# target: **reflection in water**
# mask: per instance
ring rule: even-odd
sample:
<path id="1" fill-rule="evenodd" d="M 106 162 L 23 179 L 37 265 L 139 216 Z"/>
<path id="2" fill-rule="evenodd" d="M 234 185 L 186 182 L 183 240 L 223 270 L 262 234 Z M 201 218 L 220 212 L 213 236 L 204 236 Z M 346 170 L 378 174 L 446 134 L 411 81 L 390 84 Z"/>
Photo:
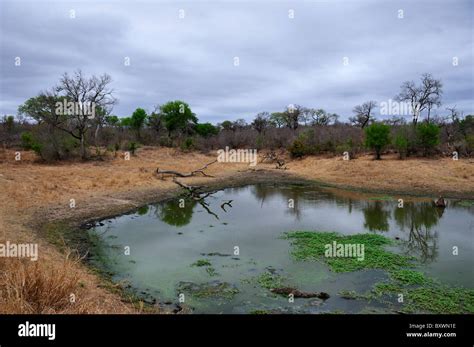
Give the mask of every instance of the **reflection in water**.
<path id="1" fill-rule="evenodd" d="M 444 209 L 434 207 L 431 202 L 405 202 L 403 209 L 398 207 L 397 201 L 373 200 L 367 200 L 362 197 L 346 196 L 327 191 L 320 191 L 316 193 L 304 185 L 293 185 L 278 189 L 267 185 L 252 186 L 251 192 L 260 202 L 261 206 L 272 197 L 283 198 L 286 205 L 291 198 L 295 207 L 286 209 L 286 213 L 295 216 L 295 223 L 302 220 L 302 210 L 309 205 L 323 204 L 332 201 L 338 206 L 346 207 L 349 214 L 363 212 L 364 222 L 363 226 L 366 230 L 374 232 L 387 232 L 394 228 L 409 232 L 406 238 L 401 240 L 405 248 L 406 252 L 417 257 L 424 262 L 430 262 L 436 259 L 437 253 L 437 234 L 432 228 L 438 224 L 444 212 Z M 393 209 L 393 218 L 398 228 L 391 227 L 392 211 Z"/>
<path id="2" fill-rule="evenodd" d="M 147 214 L 149 210 L 149 206 L 147 205 L 143 206 L 142 206 L 138 208 L 137 213 L 140 215 L 145 215 Z"/>
<path id="3" fill-rule="evenodd" d="M 299 202 L 301 198 L 305 198 L 303 196 L 305 190 L 305 186 L 295 185 L 291 185 L 289 189 L 284 189 L 278 190 L 268 186 L 264 185 L 255 185 L 251 191 L 254 196 L 260 201 L 260 204 L 262 207 L 266 200 L 274 197 L 283 198 L 284 202 L 288 208 L 284 212 L 288 214 L 294 216 L 296 221 L 299 221 L 301 218 L 301 210 Z"/>
<path id="4" fill-rule="evenodd" d="M 367 200 L 362 197 L 346 196 L 327 191 L 310 189 L 303 185 L 292 185 L 277 189 L 270 185 L 256 185 L 251 187 L 250 192 L 258 200 L 261 207 L 268 203 L 275 197 L 285 205 L 285 213 L 293 216 L 296 223 L 303 219 L 303 211 L 310 205 L 317 208 L 318 203 L 323 205 L 330 201 L 341 207 L 346 207 L 349 215 L 362 213 L 364 222 L 363 226 L 366 230 L 374 232 L 388 232 L 395 226 L 390 223 L 392 215 L 398 229 L 404 232 L 408 231 L 407 237 L 401 237 L 406 252 L 416 256 L 423 262 L 430 262 L 437 258 L 437 233 L 431 229 L 437 225 L 445 210 L 433 206 L 431 202 L 406 202 L 403 208 L 398 208 L 396 201 Z M 156 205 L 155 215 L 161 220 L 171 226 L 181 227 L 190 224 L 195 206 L 202 206 L 206 212 L 219 219 L 216 213 L 229 212 L 221 206 L 219 210 L 212 211 L 207 199 L 198 201 L 188 197 L 180 208 L 179 200 L 172 200 Z M 239 188 L 230 188 L 231 193 L 239 194 Z M 137 212 L 142 215 L 148 212 L 146 208 Z"/>
<path id="5" fill-rule="evenodd" d="M 406 199 L 403 209 L 395 199 L 373 200 L 369 195 L 350 191 L 338 191 L 309 186 L 284 185 L 276 186 L 269 184 L 226 189 L 202 196 L 204 201 L 197 200 L 193 197 L 184 200 L 184 204 L 177 198 L 141 209 L 132 214 L 121 216 L 100 225 L 90 232 L 105 242 L 102 253 L 95 251 L 96 259 L 112 259 L 105 265 L 108 271 L 117 273 L 116 280 L 128 280 L 134 288 L 151 292 L 163 302 L 177 298 L 181 281 L 188 281 L 198 284 L 229 283 L 241 291 L 231 299 L 219 300 L 191 297 L 189 304 L 199 313 L 239 313 L 283 307 L 293 310 L 295 305 L 287 306 L 287 299 L 262 295 L 261 288 L 251 280 L 272 268 L 283 275 L 288 274 L 288 284 L 305 291 L 323 291 L 336 294 L 345 289 L 363 292 L 370 289 L 375 281 L 383 280 L 379 273 L 364 271 L 340 276 L 330 272 L 322 262 L 296 262 L 291 256 L 289 241 L 281 237 L 283 233 L 292 230 L 308 230 L 331 231 L 345 235 L 378 231 L 390 239 L 401 239 L 393 247 L 393 251 L 408 253 L 427 263 L 421 269 L 433 277 L 451 284 L 473 287 L 473 254 L 472 231 L 468 228 L 473 216 L 466 209 L 451 205 L 443 211 L 420 199 Z M 348 307 L 347 300 L 330 300 L 323 306 L 301 306 L 302 312 L 316 312 L 340 309 L 358 313 L 357 302 Z M 204 257 L 210 262 L 216 273 L 191 265 Z M 123 245 L 130 246 L 134 251 L 131 256 L 123 256 Z M 239 257 L 224 256 L 232 253 L 236 244 L 241 251 Z M 452 245 L 459 245 L 459 256 L 452 257 Z M 294 199 L 294 208 L 290 208 L 288 199 Z"/>
<path id="6" fill-rule="evenodd" d="M 384 231 L 384 232 L 389 230 L 389 224 L 390 212 L 385 210 L 383 201 L 375 201 L 371 202 L 367 202 L 366 208 L 363 208 L 364 220 L 365 218 L 364 227 L 371 231 Z"/>
<path id="7" fill-rule="evenodd" d="M 422 262 L 430 262 L 436 259 L 438 251 L 437 242 L 437 232 L 431 229 L 438 224 L 444 212 L 444 209 L 436 208 L 430 203 L 426 202 L 416 203 L 406 203 L 404 208 L 397 208 L 394 213 L 395 220 L 399 228 L 403 231 L 409 231 L 408 239 L 402 240 L 406 248 L 406 251 L 412 254 L 415 253 Z"/>
<path id="8" fill-rule="evenodd" d="M 176 200 L 172 200 L 159 204 L 155 204 L 156 208 L 155 212 L 157 217 L 161 220 L 169 225 L 174 226 L 180 227 L 189 224 L 193 215 L 193 210 L 196 205 L 196 201 L 190 199 L 186 199 L 183 204 L 180 205 L 180 202 Z"/>

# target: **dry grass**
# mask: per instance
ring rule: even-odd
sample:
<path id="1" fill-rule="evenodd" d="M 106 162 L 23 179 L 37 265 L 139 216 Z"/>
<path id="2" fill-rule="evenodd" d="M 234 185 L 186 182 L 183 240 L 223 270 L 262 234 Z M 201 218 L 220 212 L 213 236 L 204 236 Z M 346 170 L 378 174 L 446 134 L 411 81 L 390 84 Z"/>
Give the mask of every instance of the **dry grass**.
<path id="1" fill-rule="evenodd" d="M 28 259 L 4 259 L 0 264 L 0 287 L 2 292 L 0 310 L 1 313 L 29 313 L 33 314 L 44 313 L 60 313 L 69 311 L 77 294 L 79 277 L 77 270 L 74 267 L 74 263 L 79 261 L 66 257 L 61 265 L 57 266 L 44 262 L 33 262 Z"/>
<path id="2" fill-rule="evenodd" d="M 396 155 L 390 155 L 384 156 L 383 160 L 377 161 L 373 160 L 373 156 L 366 155 L 354 160 L 344 161 L 340 158 L 317 158 L 311 157 L 291 162 L 290 170 L 304 177 L 338 185 L 393 191 L 403 191 L 415 193 L 427 193 L 434 196 L 439 194 L 454 195 L 464 195 L 468 192 L 474 193 L 474 160 L 466 159 L 455 161 L 449 158 L 430 159 L 412 158 L 405 160 L 399 160 Z"/>
<path id="3" fill-rule="evenodd" d="M 103 161 L 69 162 L 54 164 L 43 164 L 35 162 L 36 158 L 32 152 L 23 152 L 21 161 L 15 162 L 13 150 L 2 154 L 0 165 L 0 239 L 16 242 L 39 243 L 39 261 L 0 258 L 0 313 L 129 313 L 142 311 L 129 304 L 125 304 L 120 296 L 114 293 L 94 274 L 76 259 L 67 256 L 41 237 L 33 226 L 39 210 L 46 219 L 107 213 L 114 206 L 131 208 L 137 204 L 137 197 L 153 191 L 167 191 L 176 187 L 172 182 L 157 179 L 154 173 L 157 167 L 187 172 L 215 159 L 215 155 L 208 156 L 196 153 L 183 154 L 173 149 L 158 149 L 142 148 L 129 161 L 123 160 L 120 156 Z M 381 161 L 373 161 L 371 157 L 365 156 L 355 160 L 343 161 L 339 158 L 318 158 L 312 157 L 288 163 L 288 172 L 302 177 L 339 185 L 386 190 L 429 192 L 432 196 L 446 192 L 474 195 L 474 161 L 464 160 L 454 161 L 447 158 L 435 160 L 413 159 L 402 161 L 388 155 Z M 241 175 L 247 168 L 246 164 L 219 164 L 211 165 L 207 172 L 219 178 L 224 179 Z M 187 183 L 208 182 L 213 178 L 187 178 Z M 258 164 L 257 169 L 274 169 L 274 164 Z M 76 209 L 69 208 L 70 199 L 76 199 Z M 70 302 L 70 294 L 76 294 L 75 304 Z"/>

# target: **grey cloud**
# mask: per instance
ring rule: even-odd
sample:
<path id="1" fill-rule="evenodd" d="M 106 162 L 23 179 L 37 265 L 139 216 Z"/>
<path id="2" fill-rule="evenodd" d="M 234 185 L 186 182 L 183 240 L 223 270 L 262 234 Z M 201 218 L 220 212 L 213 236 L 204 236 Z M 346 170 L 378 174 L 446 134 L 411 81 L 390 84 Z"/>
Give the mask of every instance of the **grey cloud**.
<path id="1" fill-rule="evenodd" d="M 369 100 L 383 101 L 394 97 L 404 80 L 418 80 L 421 73 L 430 72 L 444 82 L 444 106 L 457 105 L 465 114 L 474 113 L 473 98 L 473 65 L 472 15 L 474 4 L 469 1 L 378 1 L 339 1 L 331 2 L 293 1 L 288 3 L 267 1 L 256 3 L 245 1 L 158 2 L 86 1 L 75 3 L 6 0 L 1 2 L 1 53 L 0 114 L 16 113 L 17 106 L 28 98 L 54 85 L 62 73 L 80 68 L 88 74 L 110 73 L 119 103 L 113 112 L 120 116 L 130 115 L 137 106 L 152 110 L 154 106 L 176 98 L 188 102 L 201 120 L 215 122 L 227 119 L 245 118 L 249 121 L 257 112 L 281 110 L 290 103 L 323 108 L 348 118 L 354 105 Z M 19 68 L 13 65 L 16 55 L 23 59 Z M 454 67 L 451 63 L 453 56 L 459 57 L 459 66 Z M 288 19 L 288 9 L 295 10 L 295 19 Z M 178 19 L 179 9 L 185 9 L 185 19 Z M 233 66 L 233 59 L 236 55 L 240 60 L 240 67 Z M 130 57 L 131 66 L 123 66 L 124 57 Z M 76 10 L 76 19 L 69 18 L 70 9 Z M 404 19 L 397 19 L 399 9 L 404 10 Z M 349 66 L 342 65 L 343 57 L 349 57 Z"/>

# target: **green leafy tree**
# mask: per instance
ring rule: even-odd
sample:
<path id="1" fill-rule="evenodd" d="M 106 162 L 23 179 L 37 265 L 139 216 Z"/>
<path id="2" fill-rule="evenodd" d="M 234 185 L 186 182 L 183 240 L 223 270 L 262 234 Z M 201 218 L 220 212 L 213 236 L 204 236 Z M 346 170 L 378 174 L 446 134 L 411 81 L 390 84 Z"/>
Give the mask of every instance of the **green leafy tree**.
<path id="1" fill-rule="evenodd" d="M 394 142 L 395 147 L 399 153 L 400 160 L 401 159 L 402 159 L 407 155 L 408 147 L 409 143 L 407 138 L 404 134 L 400 133 L 396 135 Z"/>
<path id="2" fill-rule="evenodd" d="M 201 136 L 207 138 L 213 135 L 217 135 L 218 133 L 218 128 L 213 125 L 210 123 L 199 123 L 201 124 L 197 124 L 195 128 L 196 132 Z"/>
<path id="3" fill-rule="evenodd" d="M 106 124 L 113 127 L 119 124 L 120 122 L 119 118 L 117 116 L 113 115 L 108 115 L 110 116 L 106 116 L 105 119 Z"/>
<path id="4" fill-rule="evenodd" d="M 366 147 L 374 149 L 376 153 L 376 159 L 379 160 L 381 159 L 381 152 L 385 146 L 387 146 L 390 142 L 390 127 L 382 123 L 374 123 L 365 128 L 365 133 L 366 137 L 365 142 Z"/>
<path id="5" fill-rule="evenodd" d="M 423 155 L 426 156 L 428 155 L 430 151 L 438 145 L 440 141 L 440 128 L 436 124 L 430 123 L 422 123 L 417 125 L 416 131 L 418 143 L 423 149 Z"/>
<path id="6" fill-rule="evenodd" d="M 285 116 L 283 112 L 273 112 L 275 113 L 271 113 L 269 121 L 270 123 L 271 124 L 276 127 L 279 128 L 285 125 L 286 121 L 285 120 Z"/>
<path id="7" fill-rule="evenodd" d="M 223 121 L 220 126 L 221 126 L 223 130 L 233 130 L 233 123 L 231 121 L 227 120 L 225 121 Z"/>
<path id="8" fill-rule="evenodd" d="M 145 110 L 141 108 L 137 108 L 131 116 L 130 125 L 137 133 L 137 138 L 140 139 L 140 131 L 141 129 L 144 125 L 147 118 L 147 114 Z"/>
<path id="9" fill-rule="evenodd" d="M 196 125 L 198 120 L 195 114 L 191 110 L 188 104 L 179 100 L 171 101 L 161 106 L 160 107 L 160 112 L 163 116 L 166 128 L 170 137 L 173 132 L 184 132 L 189 133 L 194 125 Z"/>
<path id="10" fill-rule="evenodd" d="M 125 117 L 120 120 L 120 126 L 127 127 L 131 127 L 131 123 L 132 123 L 131 117 Z"/>

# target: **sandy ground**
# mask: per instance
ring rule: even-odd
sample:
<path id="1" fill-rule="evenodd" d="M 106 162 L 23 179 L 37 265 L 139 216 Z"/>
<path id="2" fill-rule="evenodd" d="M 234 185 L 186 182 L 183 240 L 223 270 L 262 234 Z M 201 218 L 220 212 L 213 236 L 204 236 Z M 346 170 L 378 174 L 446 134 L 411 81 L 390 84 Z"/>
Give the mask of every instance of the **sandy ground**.
<path id="1" fill-rule="evenodd" d="M 9 151 L 0 155 L 0 241 L 39 243 L 40 261 L 53 267 L 62 265 L 65 255 L 54 246 L 48 243 L 38 232 L 44 222 L 56 220 L 67 220 L 76 224 L 92 219 L 110 216 L 130 210 L 146 203 L 169 197 L 180 190 L 170 179 L 161 180 L 155 173 L 157 167 L 185 172 L 196 169 L 216 159 L 216 155 L 206 155 L 195 153 L 184 154 L 174 149 L 156 149 L 144 147 L 127 161 L 120 155 L 115 158 L 111 155 L 105 161 L 67 162 L 55 164 L 39 164 L 32 152 L 22 152 L 21 161 L 15 161 L 15 152 Z M 463 159 L 456 161 L 447 158 L 439 159 L 420 159 L 398 160 L 395 155 L 376 162 L 368 155 L 346 162 L 339 158 L 317 158 L 313 157 L 287 162 L 288 170 L 275 170 L 275 164 L 265 163 L 250 169 L 247 164 L 217 163 L 212 165 L 205 171 L 215 178 L 195 177 L 180 179 L 188 184 L 201 184 L 213 186 L 222 186 L 297 177 L 336 186 L 434 196 L 458 197 L 474 199 L 474 160 Z M 89 313 L 118 313 L 137 312 L 135 308 L 103 286 L 103 281 L 83 264 L 75 263 L 74 267 L 81 284 L 77 289 L 78 309 L 69 307 L 66 312 Z M 75 200 L 75 208 L 70 207 L 71 198 Z"/>

